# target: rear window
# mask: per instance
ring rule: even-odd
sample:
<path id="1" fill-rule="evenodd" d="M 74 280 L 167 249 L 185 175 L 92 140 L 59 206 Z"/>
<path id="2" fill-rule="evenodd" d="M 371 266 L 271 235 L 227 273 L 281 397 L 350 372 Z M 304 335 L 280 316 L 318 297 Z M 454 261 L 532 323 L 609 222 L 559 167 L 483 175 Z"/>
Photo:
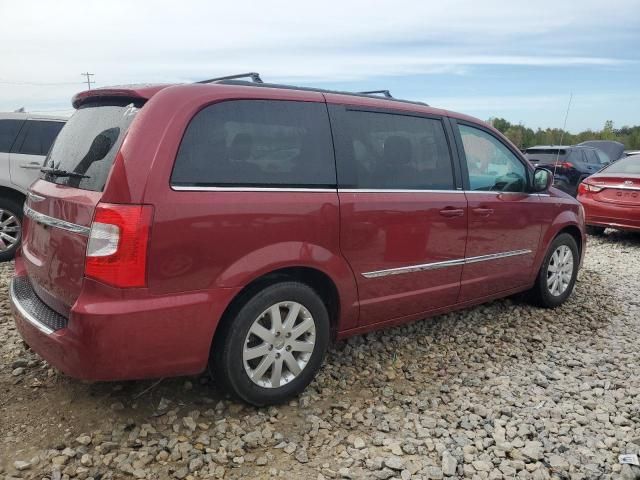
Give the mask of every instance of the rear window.
<path id="1" fill-rule="evenodd" d="M 601 172 L 609 174 L 640 174 L 640 155 L 636 155 L 634 156 L 626 157 L 617 161 L 606 168 Z"/>
<path id="2" fill-rule="evenodd" d="M 206 107 L 195 116 L 187 127 L 177 155 L 171 180 L 173 186 L 265 186 L 324 187 L 335 186 L 336 176 L 328 114 L 324 104 L 309 102 L 253 100 L 236 100 L 223 102 Z"/>
<path id="3" fill-rule="evenodd" d="M 535 163 L 549 164 L 557 162 L 555 160 L 563 161 L 566 159 L 567 151 L 566 149 L 551 149 L 536 149 L 532 148 L 525 151 L 525 155 L 528 160 Z"/>
<path id="4" fill-rule="evenodd" d="M 9 153 L 12 146 L 17 136 L 24 121 L 20 120 L 7 119 L 5 120 L 0 120 L 0 153 Z"/>
<path id="5" fill-rule="evenodd" d="M 134 103 L 113 102 L 108 104 L 88 104 L 79 108 L 66 124 L 60 133 L 45 161 L 45 167 L 83 175 L 85 177 L 71 176 L 59 176 L 43 173 L 42 178 L 53 183 L 69 186 L 86 190 L 99 191 L 103 190 L 114 160 L 125 134 L 139 109 Z"/>

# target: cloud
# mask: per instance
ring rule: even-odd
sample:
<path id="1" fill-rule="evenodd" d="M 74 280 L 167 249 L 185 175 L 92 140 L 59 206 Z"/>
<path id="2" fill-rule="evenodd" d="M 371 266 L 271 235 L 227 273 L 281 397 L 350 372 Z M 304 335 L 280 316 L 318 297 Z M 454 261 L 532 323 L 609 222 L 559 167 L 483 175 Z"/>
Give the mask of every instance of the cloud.
<path id="1" fill-rule="evenodd" d="M 256 70 L 270 81 L 309 84 L 377 83 L 381 78 L 472 76 L 479 67 L 513 67 L 623 69 L 640 61 L 636 48 L 619 49 L 619 36 L 636 27 L 639 0 L 619 0 L 614 8 L 598 0 L 586 0 L 577 4 L 547 0 L 532 2 L 452 0 L 447 2 L 358 0 L 323 0 L 322 4 L 276 0 L 257 2 L 214 2 L 203 0 L 176 2 L 171 0 L 90 2 L 75 0 L 35 0 L 27 2 L 0 2 L 0 18 L 4 19 L 0 35 L 0 110 L 24 106 L 39 110 L 68 108 L 71 95 L 83 88 L 81 72 L 93 71 L 98 86 L 138 82 L 172 82 L 189 81 L 237 72 Z"/>

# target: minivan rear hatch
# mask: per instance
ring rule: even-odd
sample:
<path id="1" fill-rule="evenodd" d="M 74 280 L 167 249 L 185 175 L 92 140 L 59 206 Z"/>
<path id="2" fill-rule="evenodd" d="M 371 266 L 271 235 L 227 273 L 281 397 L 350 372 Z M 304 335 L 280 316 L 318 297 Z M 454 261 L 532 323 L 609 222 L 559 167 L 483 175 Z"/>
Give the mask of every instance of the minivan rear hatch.
<path id="1" fill-rule="evenodd" d="M 96 206 L 100 200 L 114 162 L 127 131 L 144 100 L 121 97 L 99 97 L 86 99 L 63 128 L 45 161 L 41 178 L 32 185 L 25 207 L 25 221 L 22 251 L 27 274 L 36 294 L 53 309 L 66 316 L 80 293 L 83 281 L 85 256 L 89 233 Z"/>

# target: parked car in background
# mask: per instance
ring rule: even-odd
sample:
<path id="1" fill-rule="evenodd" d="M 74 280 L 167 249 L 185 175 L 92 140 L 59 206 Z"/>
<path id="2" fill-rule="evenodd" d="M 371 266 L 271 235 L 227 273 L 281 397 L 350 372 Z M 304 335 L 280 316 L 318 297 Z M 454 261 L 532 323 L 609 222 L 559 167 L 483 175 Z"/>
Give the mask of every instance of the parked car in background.
<path id="1" fill-rule="evenodd" d="M 419 319 L 529 290 L 540 305 L 555 308 L 570 296 L 586 247 L 581 204 L 552 188 L 549 170 L 535 169 L 501 133 L 478 119 L 413 102 L 291 86 L 215 79 L 203 84 L 96 89 L 79 94 L 72 100 L 77 111 L 67 123 L 47 158 L 43 176 L 32 185 L 26 205 L 25 235 L 10 292 L 17 328 L 27 343 L 54 366 L 77 378 L 108 380 L 198 374 L 208 367 L 223 387 L 255 406 L 280 402 L 302 391 L 317 373 L 330 340 Z"/>
<path id="2" fill-rule="evenodd" d="M 620 159 L 584 181 L 580 184 L 578 198 L 584 207 L 588 232 L 592 234 L 602 234 L 606 228 L 640 231 L 640 154 Z"/>
<path id="3" fill-rule="evenodd" d="M 594 147 L 582 146 L 536 146 L 525 149 L 525 157 L 536 167 L 545 167 L 554 173 L 553 186 L 575 197 L 577 195 L 578 185 L 586 178 L 599 170 L 606 164 L 601 161 L 597 151 Z"/>
<path id="4" fill-rule="evenodd" d="M 621 142 L 606 140 L 591 140 L 579 143 L 578 146 L 587 146 L 596 148 L 601 161 L 604 164 L 612 163 L 625 156 L 624 155 L 625 146 Z"/>
<path id="5" fill-rule="evenodd" d="M 64 125 L 65 119 L 58 117 L 17 112 L 13 113 L 0 113 L 0 261 L 11 260 L 20 244 L 22 233 L 23 206 L 28 188 L 39 176 L 45 157 L 59 132 Z"/>
<path id="6" fill-rule="evenodd" d="M 640 150 L 626 150 L 625 149 L 624 154 L 625 157 L 635 155 L 640 155 Z"/>

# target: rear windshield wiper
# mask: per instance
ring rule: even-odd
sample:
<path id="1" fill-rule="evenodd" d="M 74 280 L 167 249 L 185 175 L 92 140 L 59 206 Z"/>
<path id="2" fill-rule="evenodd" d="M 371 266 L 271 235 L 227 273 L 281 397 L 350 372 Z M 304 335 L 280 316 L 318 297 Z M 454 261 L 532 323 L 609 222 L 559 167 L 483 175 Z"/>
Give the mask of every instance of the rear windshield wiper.
<path id="1" fill-rule="evenodd" d="M 91 178 L 88 176 L 80 173 L 68 171 L 55 168 L 45 167 L 40 169 L 40 171 L 46 174 L 58 177 L 63 177 L 84 178 Z"/>

